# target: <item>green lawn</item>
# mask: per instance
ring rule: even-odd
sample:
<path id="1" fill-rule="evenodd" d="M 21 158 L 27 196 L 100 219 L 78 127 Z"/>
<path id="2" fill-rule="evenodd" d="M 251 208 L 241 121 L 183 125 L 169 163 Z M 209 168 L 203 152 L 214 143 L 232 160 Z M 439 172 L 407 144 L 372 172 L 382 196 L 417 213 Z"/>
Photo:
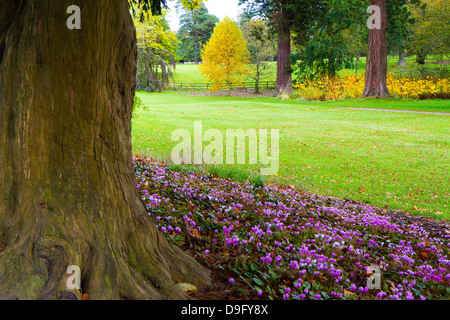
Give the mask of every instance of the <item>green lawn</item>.
<path id="1" fill-rule="evenodd" d="M 194 96 L 183 93 L 137 93 L 149 110 L 136 110 L 137 117 L 133 122 L 133 152 L 169 160 L 171 150 L 178 143 L 170 141 L 171 133 L 176 129 L 183 128 L 193 132 L 193 121 L 203 120 L 203 130 L 214 128 L 223 132 L 227 129 L 280 129 L 280 168 L 278 176 L 269 178 L 275 183 L 291 184 L 317 194 L 357 200 L 371 204 L 450 219 L 450 195 L 449 184 L 450 116 L 440 115 L 398 113 L 348 109 L 345 107 L 358 107 L 440 112 L 450 112 L 450 101 L 382 100 L 374 99 L 324 102 L 293 100 L 280 100 L 276 98 L 242 98 L 225 96 Z M 213 168 L 216 172 L 222 170 L 226 172 L 246 172 L 248 176 L 253 176 L 259 171 L 256 166 L 245 165 L 241 166 L 221 166 Z"/>
<path id="2" fill-rule="evenodd" d="M 199 65 L 191 64 L 177 64 L 175 72 L 173 81 L 177 83 L 206 83 L 206 77 L 201 75 L 199 69 Z M 267 71 L 267 78 L 263 78 L 261 81 L 276 81 L 276 62 L 269 62 L 269 71 Z M 245 79 L 246 82 L 255 82 L 250 76 Z"/>

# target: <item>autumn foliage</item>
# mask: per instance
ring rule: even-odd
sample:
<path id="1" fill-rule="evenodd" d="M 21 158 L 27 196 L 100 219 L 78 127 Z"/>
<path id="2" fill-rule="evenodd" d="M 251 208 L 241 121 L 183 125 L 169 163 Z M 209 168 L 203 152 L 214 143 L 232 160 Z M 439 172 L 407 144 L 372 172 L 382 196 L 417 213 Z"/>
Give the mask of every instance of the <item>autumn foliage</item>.
<path id="1" fill-rule="evenodd" d="M 249 63 L 249 55 L 243 35 L 236 22 L 226 18 L 216 25 L 212 36 L 202 51 L 202 57 L 203 63 L 200 67 L 200 72 L 207 77 L 208 82 L 213 82 L 212 90 L 216 91 L 225 86 L 229 89 L 234 85 L 238 85 L 242 83 L 245 76 L 249 74 L 249 69 L 247 64 Z"/>
<path id="2" fill-rule="evenodd" d="M 295 87 L 297 95 L 308 100 L 322 100 L 353 99 L 361 96 L 364 88 L 364 75 L 349 75 L 345 72 L 343 76 L 334 78 L 328 77 L 323 77 L 316 80 L 303 83 L 298 83 Z M 388 73 L 387 80 L 387 85 L 392 97 L 398 98 L 427 99 L 447 99 L 450 95 L 450 81 L 446 78 L 437 78 L 428 76 L 422 79 L 418 79 L 398 77 Z"/>

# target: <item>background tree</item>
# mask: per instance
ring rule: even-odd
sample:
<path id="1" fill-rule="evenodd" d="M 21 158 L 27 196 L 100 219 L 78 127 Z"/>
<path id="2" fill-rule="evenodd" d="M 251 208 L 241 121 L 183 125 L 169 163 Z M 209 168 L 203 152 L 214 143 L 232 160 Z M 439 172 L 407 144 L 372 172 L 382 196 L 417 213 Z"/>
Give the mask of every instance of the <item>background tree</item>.
<path id="1" fill-rule="evenodd" d="M 420 7 L 414 6 L 410 6 L 410 9 L 416 22 L 412 28 L 412 50 L 417 56 L 419 64 L 425 64 L 425 57 L 430 54 L 443 55 L 450 53 L 450 2 L 443 0 L 423 0 L 425 6 Z"/>
<path id="2" fill-rule="evenodd" d="M 358 64 L 362 55 L 363 57 L 367 53 L 367 49 L 368 29 L 365 24 L 353 24 L 350 28 L 343 31 L 342 35 L 344 43 L 347 48 L 348 52 L 351 56 L 355 58 L 355 74 L 358 75 Z"/>
<path id="3" fill-rule="evenodd" d="M 246 5 L 245 11 L 247 15 L 265 18 L 276 32 L 278 36 L 277 73 L 277 79 L 276 86 L 278 95 L 285 94 L 289 95 L 293 93 L 292 80 L 291 53 L 291 32 L 295 31 L 297 35 L 297 41 L 301 42 L 307 39 L 306 32 L 309 26 L 314 20 L 315 15 L 321 14 L 323 7 L 321 0 L 240 0 L 240 5 Z"/>
<path id="4" fill-rule="evenodd" d="M 181 1 L 179 0 L 177 11 L 182 13 L 180 20 L 180 28 L 177 34 L 178 39 L 182 42 L 177 53 L 184 61 L 193 61 L 197 64 L 198 63 L 202 48 L 210 38 L 213 32 L 215 25 L 220 21 L 217 17 L 208 13 L 207 7 L 202 3 L 199 8 L 194 10 L 188 10 L 181 6 Z"/>
<path id="5" fill-rule="evenodd" d="M 273 35 L 266 22 L 260 19 L 253 19 L 249 20 L 241 20 L 241 26 L 250 56 L 251 70 L 249 75 L 255 82 L 255 92 L 260 94 L 260 82 L 269 77 L 272 73 L 272 69 L 269 61 L 273 61 L 274 57 L 276 54 L 276 43 Z"/>
<path id="6" fill-rule="evenodd" d="M 363 97 L 374 96 L 385 97 L 389 96 L 386 79 L 387 75 L 387 52 L 388 48 L 387 35 L 391 35 L 391 39 L 395 39 L 396 33 L 399 40 L 405 38 L 397 35 L 403 33 L 405 22 L 412 23 L 413 21 L 409 19 L 411 13 L 406 6 L 410 5 L 419 6 L 422 0 L 391 0 L 388 7 L 385 0 L 371 0 L 369 4 L 378 6 L 381 10 L 381 29 L 372 28 L 369 32 L 368 51 L 367 51 L 365 88 L 363 93 Z M 390 41 L 394 43 L 395 41 Z"/>
<path id="7" fill-rule="evenodd" d="M 385 98 L 389 96 L 387 85 L 387 44 L 386 39 L 387 21 L 386 0 L 371 0 L 371 5 L 377 6 L 380 8 L 381 20 L 380 28 L 371 28 L 369 32 L 368 48 L 367 53 L 365 80 L 365 87 L 363 93 L 363 97 L 376 96 Z"/>
<path id="8" fill-rule="evenodd" d="M 176 66 L 176 53 L 178 49 L 179 40 L 177 38 L 175 33 L 170 30 L 169 24 L 166 19 L 167 10 L 163 10 L 162 15 L 153 15 L 150 13 L 145 14 L 142 19 L 137 18 L 141 14 L 135 15 L 134 22 L 137 34 L 138 52 L 137 77 L 137 90 L 154 91 L 161 91 L 169 85 L 169 78 L 172 76 Z"/>
<path id="9" fill-rule="evenodd" d="M 82 272 L 82 290 L 92 299 L 137 299 L 188 298 L 175 284 L 184 281 L 199 285 L 208 283 L 208 272 L 191 257 L 168 243 L 150 220 L 137 192 L 131 152 L 131 116 L 135 85 L 137 48 L 135 31 L 127 0 L 77 0 L 82 12 L 82 31 L 66 29 L 67 9 L 74 1 L 0 0 L 0 114 L 0 196 L 0 299 L 80 299 L 80 290 L 68 290 L 66 286 L 66 270 L 69 265 L 79 265 Z M 158 7 L 157 2 L 147 2 L 148 7 Z"/>
<path id="10" fill-rule="evenodd" d="M 225 84 L 230 91 L 232 86 L 241 84 L 249 72 L 247 64 L 249 63 L 249 54 L 242 32 L 239 28 L 237 23 L 226 17 L 224 20 L 217 24 L 215 28 L 212 36 L 202 51 L 202 56 L 203 64 L 199 66 L 201 74 L 206 75 L 208 81 L 214 82 L 212 90 L 219 90 Z"/>
<path id="11" fill-rule="evenodd" d="M 359 25 L 364 22 L 366 8 L 363 7 L 360 0 L 327 0 L 322 2 L 322 10 L 316 13 L 314 18 L 315 22 L 306 28 L 307 40 L 303 37 L 299 39 L 301 47 L 299 54 L 295 58 L 300 61 L 295 67 L 296 73 L 301 78 L 310 78 L 327 75 L 331 77 L 335 77 L 338 71 L 344 68 L 352 67 L 353 55 L 349 50 L 344 37 L 344 31 L 355 25 Z"/>

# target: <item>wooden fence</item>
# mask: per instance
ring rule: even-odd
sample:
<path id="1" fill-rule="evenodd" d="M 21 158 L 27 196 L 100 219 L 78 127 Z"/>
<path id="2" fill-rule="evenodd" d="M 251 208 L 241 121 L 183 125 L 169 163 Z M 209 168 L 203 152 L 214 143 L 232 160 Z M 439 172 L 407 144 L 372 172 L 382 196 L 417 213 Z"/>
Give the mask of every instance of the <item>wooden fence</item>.
<path id="1" fill-rule="evenodd" d="M 421 78 L 425 76 L 434 76 L 437 74 L 448 75 L 450 72 L 450 67 L 446 66 L 441 66 L 443 67 L 432 69 L 425 69 L 403 70 L 397 70 L 393 72 L 391 72 L 393 76 L 400 77 L 417 78 Z"/>
<path id="2" fill-rule="evenodd" d="M 169 83 L 169 89 L 173 90 L 188 91 L 208 91 L 212 88 L 213 84 L 209 83 Z M 256 91 L 257 83 L 255 82 L 245 82 L 240 85 L 232 85 L 231 88 L 224 84 L 221 89 L 221 91 L 227 91 L 230 89 L 233 91 Z M 259 81 L 259 90 L 262 91 L 274 90 L 276 86 L 276 81 Z"/>

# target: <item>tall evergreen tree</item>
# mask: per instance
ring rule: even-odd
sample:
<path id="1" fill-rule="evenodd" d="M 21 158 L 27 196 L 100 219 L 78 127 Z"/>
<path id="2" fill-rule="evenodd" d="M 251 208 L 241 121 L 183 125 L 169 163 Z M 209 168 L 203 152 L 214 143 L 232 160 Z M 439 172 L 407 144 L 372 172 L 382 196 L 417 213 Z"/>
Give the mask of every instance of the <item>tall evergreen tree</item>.
<path id="1" fill-rule="evenodd" d="M 180 18 L 180 28 L 177 34 L 178 38 L 181 42 L 178 52 L 178 55 L 184 60 L 189 61 L 193 61 L 197 64 L 198 63 L 202 48 L 210 38 L 213 32 L 215 25 L 220 21 L 217 17 L 208 13 L 207 7 L 202 3 L 199 8 L 194 10 L 188 10 L 181 6 L 180 0 L 178 6 L 178 7 L 182 14 Z"/>

